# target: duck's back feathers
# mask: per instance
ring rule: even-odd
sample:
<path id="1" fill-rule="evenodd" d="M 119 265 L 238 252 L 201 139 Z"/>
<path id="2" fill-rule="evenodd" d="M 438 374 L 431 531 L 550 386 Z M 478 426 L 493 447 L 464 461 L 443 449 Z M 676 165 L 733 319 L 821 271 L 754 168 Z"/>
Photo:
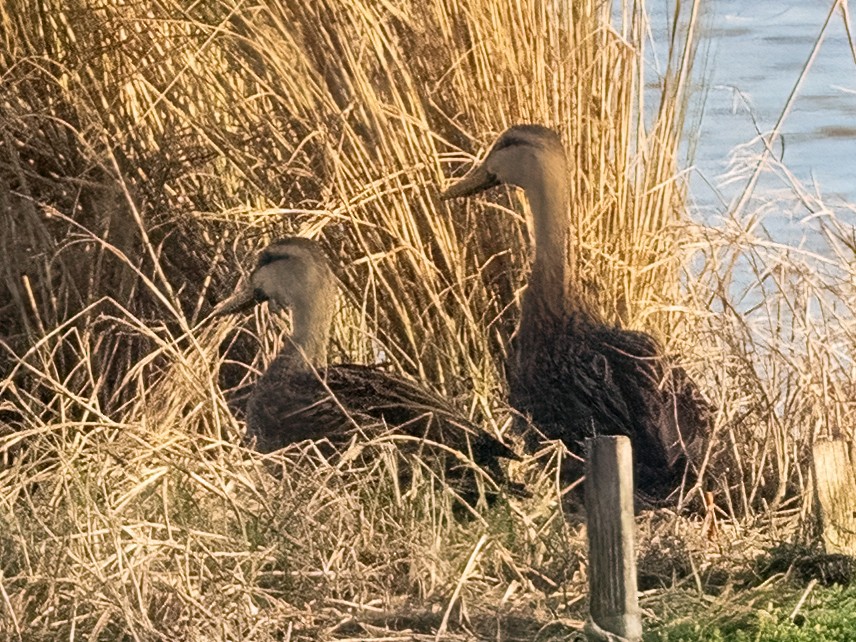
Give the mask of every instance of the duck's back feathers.
<path id="1" fill-rule="evenodd" d="M 268 452 L 305 440 L 327 440 L 335 446 L 346 444 L 357 434 L 369 439 L 388 436 L 396 440 L 403 452 L 430 452 L 432 457 L 442 457 L 448 461 L 447 472 L 460 466 L 463 456 L 487 471 L 497 484 L 510 486 L 498 458 L 517 459 L 515 452 L 499 439 L 463 417 L 442 397 L 417 382 L 388 372 L 378 367 L 354 364 L 339 364 L 320 369 L 296 367 L 281 355 L 271 365 L 257 384 L 248 406 L 248 432 L 259 451 Z"/>
<path id="2" fill-rule="evenodd" d="M 651 335 L 572 318 L 559 331 L 543 334 L 543 342 L 528 341 L 525 347 L 517 343 L 510 375 L 511 404 L 526 412 L 547 438 L 560 439 L 579 454 L 583 454 L 583 439 L 599 434 L 628 435 L 634 446 L 637 488 L 651 497 L 666 496 L 679 486 L 683 478 L 688 457 L 700 436 L 708 433 L 711 410 L 684 369 L 669 366 L 659 345 Z"/>

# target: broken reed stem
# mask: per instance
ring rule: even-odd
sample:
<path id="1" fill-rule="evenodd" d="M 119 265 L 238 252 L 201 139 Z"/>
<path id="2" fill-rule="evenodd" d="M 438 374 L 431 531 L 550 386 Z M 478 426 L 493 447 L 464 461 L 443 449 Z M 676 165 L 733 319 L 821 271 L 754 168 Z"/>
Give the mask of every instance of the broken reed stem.
<path id="1" fill-rule="evenodd" d="M 444 614 L 443 618 L 435 636 L 435 641 L 439 641 L 446 631 L 451 613 L 454 606 L 460 598 L 463 589 L 474 569 L 482 548 L 487 543 L 488 539 L 487 535 L 482 535 L 476 544 L 457 582 Z"/>

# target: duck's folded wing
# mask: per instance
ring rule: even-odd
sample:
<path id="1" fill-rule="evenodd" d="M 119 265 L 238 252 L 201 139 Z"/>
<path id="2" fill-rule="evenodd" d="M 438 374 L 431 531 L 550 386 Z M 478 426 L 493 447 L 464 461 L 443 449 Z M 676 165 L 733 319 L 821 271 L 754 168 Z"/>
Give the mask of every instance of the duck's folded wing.
<path id="1" fill-rule="evenodd" d="M 470 421 L 447 400 L 425 386 L 408 378 L 390 373 L 378 367 L 353 364 L 341 364 L 328 368 L 326 384 L 349 412 L 366 416 L 379 420 L 407 435 L 432 441 L 465 453 L 472 452 L 476 463 L 483 463 L 486 458 L 502 457 L 515 459 L 518 455 L 499 439 Z"/>
<path id="2" fill-rule="evenodd" d="M 623 331 L 604 331 L 601 340 L 618 382 L 630 406 L 644 409 L 643 425 L 651 426 L 649 437 L 654 440 L 663 451 L 669 465 L 686 456 L 688 448 L 693 447 L 709 435 L 712 410 L 710 405 L 704 398 L 698 386 L 682 367 L 671 364 L 654 338 L 646 332 Z"/>

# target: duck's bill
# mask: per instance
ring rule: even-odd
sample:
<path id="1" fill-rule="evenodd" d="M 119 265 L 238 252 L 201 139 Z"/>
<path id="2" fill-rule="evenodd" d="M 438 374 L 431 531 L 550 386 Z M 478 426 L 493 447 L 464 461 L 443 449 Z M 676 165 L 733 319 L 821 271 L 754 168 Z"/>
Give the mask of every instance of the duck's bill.
<path id="1" fill-rule="evenodd" d="M 212 312 L 212 316 L 221 316 L 243 312 L 249 310 L 258 303 L 258 301 L 249 279 L 245 279 L 238 287 L 233 295 L 217 304 Z"/>
<path id="2" fill-rule="evenodd" d="M 458 181 L 441 193 L 441 198 L 444 200 L 455 198 L 471 196 L 499 184 L 496 176 L 480 165 L 476 167 Z"/>

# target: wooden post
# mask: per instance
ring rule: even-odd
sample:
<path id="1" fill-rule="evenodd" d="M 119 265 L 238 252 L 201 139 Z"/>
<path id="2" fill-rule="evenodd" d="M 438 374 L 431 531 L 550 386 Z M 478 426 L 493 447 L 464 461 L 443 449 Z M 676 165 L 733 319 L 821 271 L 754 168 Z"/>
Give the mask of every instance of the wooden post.
<path id="1" fill-rule="evenodd" d="M 847 444 L 842 439 L 832 441 L 819 441 L 814 445 L 813 454 L 817 496 L 821 511 L 823 539 L 826 552 L 830 554 L 840 553 L 852 556 L 856 554 L 856 475 Z"/>
<path id="2" fill-rule="evenodd" d="M 589 550 L 590 599 L 590 629 L 598 628 L 623 640 L 638 641 L 642 639 L 641 614 L 638 603 L 636 566 L 632 448 L 629 438 L 622 436 L 602 436 L 587 440 L 588 455 L 585 488 Z M 608 636 L 587 631 L 590 640 L 608 639 Z"/>

